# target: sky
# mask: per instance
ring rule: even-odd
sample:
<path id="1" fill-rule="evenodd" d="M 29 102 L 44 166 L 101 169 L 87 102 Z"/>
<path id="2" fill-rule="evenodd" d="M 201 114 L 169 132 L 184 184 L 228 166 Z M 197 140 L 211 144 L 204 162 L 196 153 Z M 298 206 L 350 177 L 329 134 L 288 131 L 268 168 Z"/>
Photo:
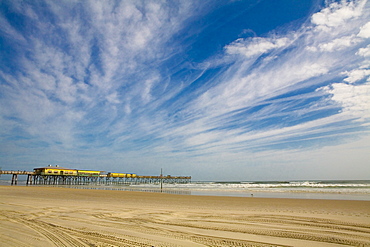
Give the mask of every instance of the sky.
<path id="1" fill-rule="evenodd" d="M 159 175 L 162 167 L 164 175 L 190 175 L 194 181 L 232 181 L 330 179 L 370 179 L 370 1 L 294 0 L 146 0 L 35 1 L 0 0 L 0 166 L 4 170 L 27 170 L 52 164 L 70 168 L 132 173 L 143 175 Z"/>

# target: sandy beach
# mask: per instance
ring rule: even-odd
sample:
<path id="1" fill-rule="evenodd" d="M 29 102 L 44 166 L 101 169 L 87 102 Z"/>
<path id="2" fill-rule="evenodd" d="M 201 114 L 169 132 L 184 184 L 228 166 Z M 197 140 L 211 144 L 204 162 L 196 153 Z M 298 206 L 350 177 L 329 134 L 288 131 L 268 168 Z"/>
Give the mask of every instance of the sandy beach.
<path id="1" fill-rule="evenodd" d="M 178 195 L 159 193 L 71 189 L 48 187 L 0 186 L 0 246 L 199 246 L 370 246 L 370 201 L 283 199 L 224 197 Z"/>

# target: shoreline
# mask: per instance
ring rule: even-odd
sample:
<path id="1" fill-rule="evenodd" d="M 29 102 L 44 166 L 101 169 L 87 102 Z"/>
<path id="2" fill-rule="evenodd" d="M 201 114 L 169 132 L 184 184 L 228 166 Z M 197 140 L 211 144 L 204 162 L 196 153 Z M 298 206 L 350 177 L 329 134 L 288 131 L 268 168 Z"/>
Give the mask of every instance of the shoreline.
<path id="1" fill-rule="evenodd" d="M 61 188 L 55 187 L 11 186 L 0 186 L 0 246 L 58 246 L 62 245 L 89 246 L 210 246 L 269 246 L 273 245 L 288 246 L 330 246 L 357 245 L 370 246 L 370 201 L 262 198 L 180 195 L 174 194 L 128 191 Z"/>
<path id="2" fill-rule="evenodd" d="M 252 197 L 259 198 L 304 199 L 333 200 L 351 200 L 370 201 L 370 194 L 363 192 L 349 192 L 321 191 L 317 190 L 317 191 L 292 190 L 286 191 L 275 189 L 250 189 L 240 190 L 224 189 L 226 190 L 211 189 L 181 188 L 169 186 L 164 186 L 162 190 L 158 187 L 150 186 L 122 185 L 93 185 L 95 184 L 87 185 L 33 185 L 19 184 L 13 186 L 36 187 L 68 188 L 77 189 L 91 189 L 108 191 L 106 190 L 126 191 L 149 192 L 156 193 L 177 194 L 182 195 L 205 196 L 234 197 Z M 12 186 L 10 184 L 5 185 L 0 183 L 0 186 Z"/>

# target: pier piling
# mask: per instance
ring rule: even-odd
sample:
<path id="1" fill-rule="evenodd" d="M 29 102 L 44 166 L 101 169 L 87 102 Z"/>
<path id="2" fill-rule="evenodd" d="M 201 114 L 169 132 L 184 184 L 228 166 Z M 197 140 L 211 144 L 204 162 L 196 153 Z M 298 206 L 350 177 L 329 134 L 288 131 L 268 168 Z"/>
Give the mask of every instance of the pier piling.
<path id="1" fill-rule="evenodd" d="M 18 174 L 13 174 L 12 177 L 11 185 L 17 185 L 18 179 Z"/>

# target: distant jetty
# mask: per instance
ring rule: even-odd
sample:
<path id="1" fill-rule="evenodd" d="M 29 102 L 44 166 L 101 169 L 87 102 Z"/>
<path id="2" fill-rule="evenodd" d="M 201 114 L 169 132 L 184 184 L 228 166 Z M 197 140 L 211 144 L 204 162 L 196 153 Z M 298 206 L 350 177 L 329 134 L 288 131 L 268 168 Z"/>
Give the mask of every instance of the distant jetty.
<path id="1" fill-rule="evenodd" d="M 33 172 L 25 171 L 6 171 L 0 170 L 0 174 L 8 174 L 12 175 L 11 185 L 17 185 L 18 181 L 18 175 L 27 175 L 27 180 L 26 185 L 74 185 L 97 184 L 151 184 L 174 183 L 191 183 L 191 176 L 173 176 L 169 175 L 165 176 L 162 175 L 158 176 L 144 176 L 131 173 L 117 173 L 92 170 L 85 170 L 73 169 L 50 165 L 46 167 L 36 168 L 35 167 Z"/>

